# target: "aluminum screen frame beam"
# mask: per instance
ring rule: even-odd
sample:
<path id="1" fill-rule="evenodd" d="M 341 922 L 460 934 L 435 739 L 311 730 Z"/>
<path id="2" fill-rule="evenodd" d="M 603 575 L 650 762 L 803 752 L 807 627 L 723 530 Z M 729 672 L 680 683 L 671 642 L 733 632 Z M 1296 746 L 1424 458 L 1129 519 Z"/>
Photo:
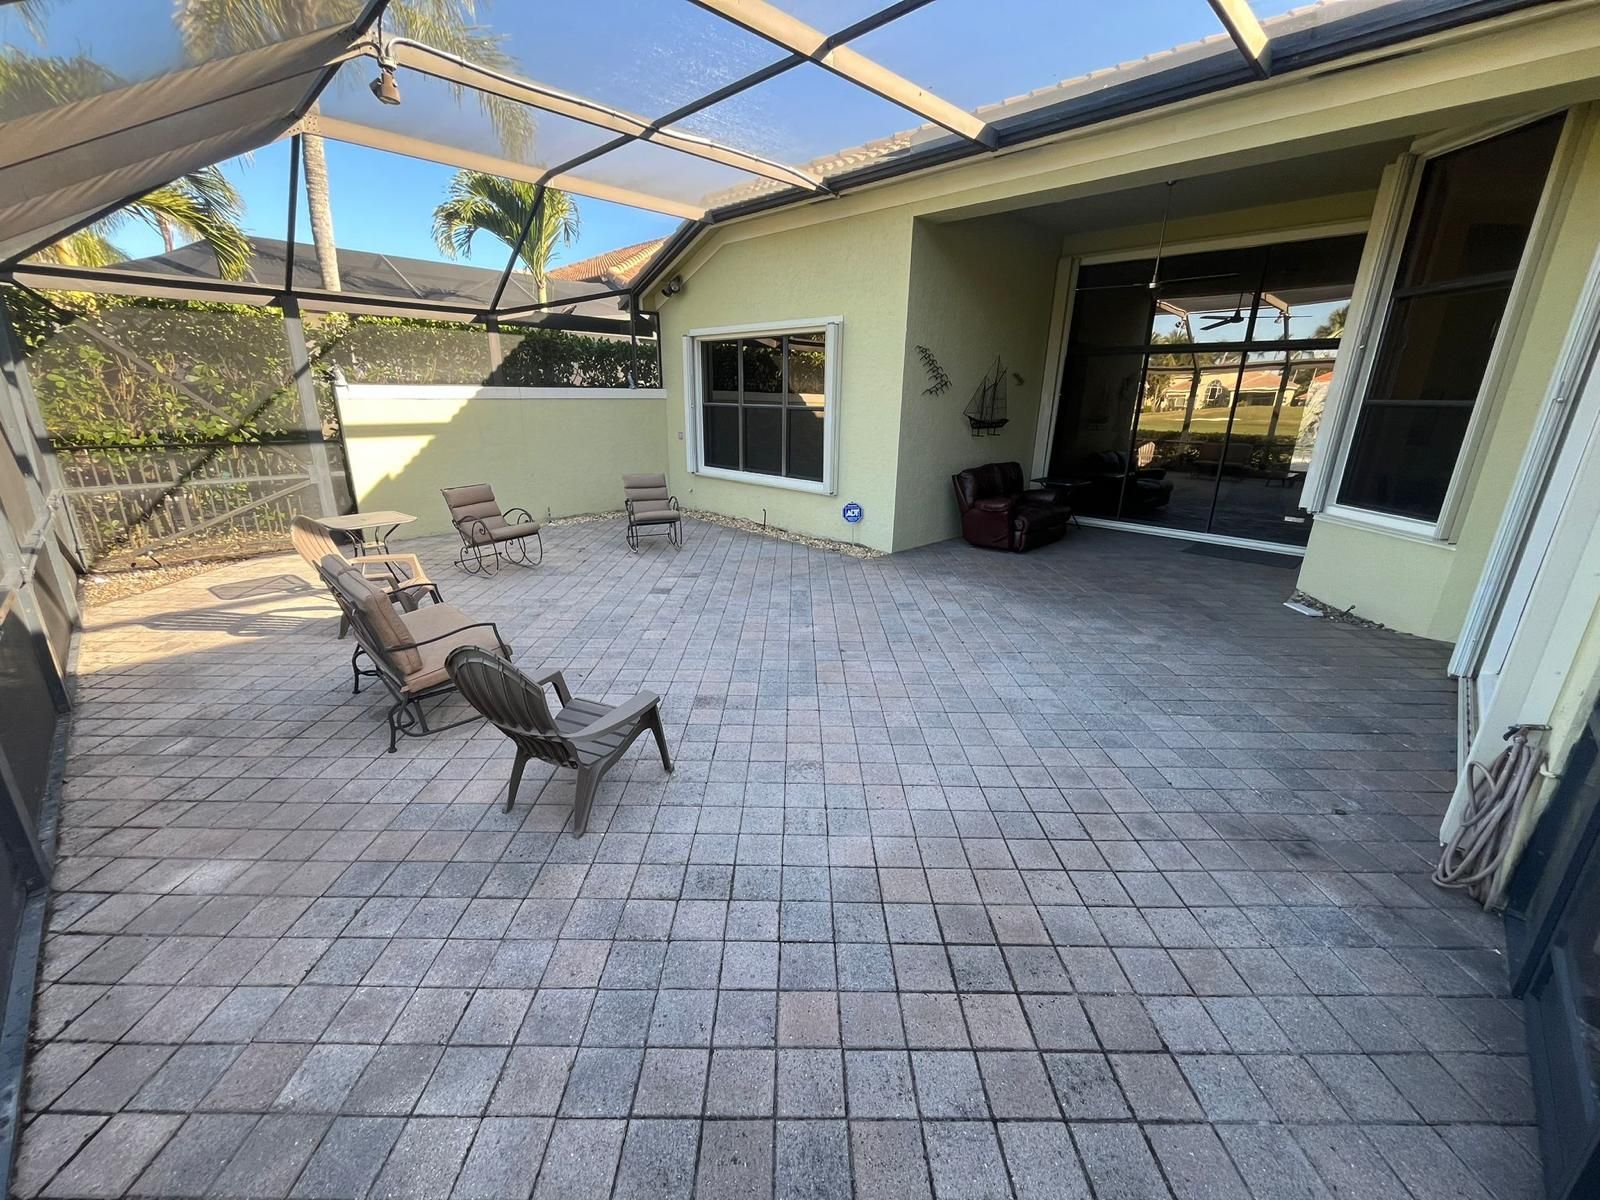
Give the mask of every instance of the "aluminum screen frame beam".
<path id="1" fill-rule="evenodd" d="M 823 191 L 822 181 L 797 168 L 693 135 L 680 133 L 612 107 L 481 66 L 412 39 L 393 39 L 384 43 L 381 50 L 369 42 L 364 51 L 402 67 L 462 87 L 489 94 L 617 133 L 634 140 L 648 141 L 670 149 L 810 191 Z"/>
<path id="2" fill-rule="evenodd" d="M 297 288 L 289 292 L 268 284 L 99 268 L 61 267 L 45 264 L 26 264 L 0 270 L 0 283 L 11 283 L 38 291 L 69 289 L 168 299 L 280 307 L 294 299 L 305 311 L 332 312 L 442 320 L 481 325 L 498 318 L 482 306 L 311 288 Z M 626 336 L 629 324 L 624 316 L 613 319 L 574 313 L 546 312 L 517 320 L 517 324 L 579 332 Z M 581 297 L 564 303 L 579 304 L 590 297 Z"/>
<path id="3" fill-rule="evenodd" d="M 987 122 L 934 94 L 810 26 L 763 0 L 690 0 L 699 7 L 809 61 L 957 135 L 992 150 L 999 147 L 998 135 Z"/>
<path id="4" fill-rule="evenodd" d="M 477 170 L 507 178 L 557 188 L 564 191 L 691 220 L 701 219 L 704 208 L 566 174 L 562 167 L 534 167 L 489 155 L 318 114 L 309 115 L 284 132 L 319 134 L 330 139 L 464 169 Z"/>
<path id="5" fill-rule="evenodd" d="M 1265 80 L 1272 75 L 1271 41 L 1248 0 L 1208 0 L 1209 4 L 1258 80 Z"/>

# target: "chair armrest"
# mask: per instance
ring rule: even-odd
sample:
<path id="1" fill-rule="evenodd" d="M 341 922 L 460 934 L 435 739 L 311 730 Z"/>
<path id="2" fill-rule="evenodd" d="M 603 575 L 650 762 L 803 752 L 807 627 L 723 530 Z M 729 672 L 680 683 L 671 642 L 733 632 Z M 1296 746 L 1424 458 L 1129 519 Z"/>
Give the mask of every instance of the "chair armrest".
<path id="1" fill-rule="evenodd" d="M 417 581 L 405 583 L 397 583 L 389 589 L 389 594 L 392 600 L 401 593 L 415 590 L 432 597 L 434 603 L 442 603 L 442 597 L 436 584 L 430 581 Z"/>
<path id="2" fill-rule="evenodd" d="M 488 628 L 492 630 L 496 641 L 509 656 L 510 647 L 500 635 L 496 624 L 492 622 L 475 622 L 457 628 L 436 636 L 418 641 L 388 645 L 384 648 L 390 652 L 419 648 L 426 645 L 445 640 L 465 631 L 478 628 Z"/>
<path id="3" fill-rule="evenodd" d="M 477 540 L 480 534 L 484 542 L 491 540 L 490 529 L 481 517 L 464 517 L 451 521 L 465 543 L 470 546 L 479 544 Z M 469 529 L 469 526 L 476 526 L 476 529 Z"/>
<path id="4" fill-rule="evenodd" d="M 594 720 L 587 725 L 566 735 L 569 740 L 579 740 L 594 736 L 635 722 L 645 714 L 659 705 L 660 697 L 650 692 L 640 692 L 607 714 Z"/>
<path id="5" fill-rule="evenodd" d="M 559 698 L 564 705 L 570 702 L 572 697 L 564 678 L 563 672 L 558 668 L 539 676 L 532 677 L 531 681 L 537 685 L 542 686 L 550 685 L 554 687 Z"/>
<path id="6" fill-rule="evenodd" d="M 970 509 L 974 511 L 1000 513 L 1008 513 L 1014 506 L 1016 502 L 1016 497 L 1007 496 L 1005 497 L 988 497 L 979 499 L 972 502 Z"/>
<path id="7" fill-rule="evenodd" d="M 1062 505 L 1068 502 L 1068 489 L 1052 487 L 1031 489 L 1022 493 L 1023 502 L 1051 505 Z"/>
<path id="8" fill-rule="evenodd" d="M 508 524 L 513 522 L 513 518 L 520 513 L 522 519 L 520 523 L 535 523 L 535 520 L 529 512 L 525 508 L 519 507 L 515 507 L 502 514 Z"/>

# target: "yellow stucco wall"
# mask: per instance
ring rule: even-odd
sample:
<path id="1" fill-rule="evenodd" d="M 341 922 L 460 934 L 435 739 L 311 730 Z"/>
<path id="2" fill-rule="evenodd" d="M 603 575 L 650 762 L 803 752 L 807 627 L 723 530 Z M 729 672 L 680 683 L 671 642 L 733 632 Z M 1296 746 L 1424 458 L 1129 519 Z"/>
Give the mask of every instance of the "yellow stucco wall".
<path id="1" fill-rule="evenodd" d="M 892 548 L 907 289 L 911 252 L 911 217 L 903 210 L 890 209 L 854 219 L 776 231 L 767 236 L 721 238 L 697 270 L 684 272 L 685 290 L 660 304 L 663 376 L 671 400 L 665 409 L 667 462 L 671 485 L 683 505 L 758 520 L 803 533 L 861 542 L 884 551 Z M 691 330 L 842 317 L 839 370 L 837 495 L 830 496 L 762 484 L 690 475 L 685 459 L 682 337 Z M 853 531 L 839 515 L 846 500 L 862 504 L 866 519 Z"/>
<path id="2" fill-rule="evenodd" d="M 1551 230 L 1506 351 L 1506 369 L 1495 393 L 1485 398 L 1488 426 L 1469 479 L 1466 501 L 1455 526 L 1453 546 L 1409 538 L 1324 518 L 1315 520 L 1299 587 L 1319 599 L 1406 632 L 1446 641 L 1456 639 L 1484 566 L 1537 413 L 1547 391 L 1590 263 L 1600 243 L 1600 125 L 1586 106 L 1574 111 L 1571 173 L 1553 207 Z"/>
<path id="3" fill-rule="evenodd" d="M 1011 217 L 947 224 L 918 221 L 914 228 L 907 318 L 894 547 L 897 551 L 959 535 L 959 521 L 949 476 L 966 467 L 992 461 L 1017 460 L 1029 468 L 1038 413 L 1059 248 L 1059 235 Z M 998 356 L 1006 368 L 1008 424 L 995 436 L 973 437 L 962 411 Z M 937 397 L 924 394 L 929 378 L 914 347 L 927 346 L 953 381 L 949 390 Z"/>
<path id="4" fill-rule="evenodd" d="M 850 536 L 838 509 L 849 498 L 868 508 L 859 539 L 878 548 L 902 548 L 955 531 L 953 507 L 944 503 L 948 473 L 978 447 L 920 403 L 924 377 L 913 347 L 937 336 L 958 347 L 949 406 L 958 412 L 975 382 L 968 359 L 994 359 L 985 346 L 1002 339 L 1019 359 L 1042 361 L 1049 287 L 1060 248 L 1030 260 L 1025 229 L 969 241 L 956 221 L 984 216 L 1016 222 L 1027 207 L 1223 171 L 1273 168 L 1283 160 L 1415 137 L 1600 97 L 1600 2 L 1573 0 L 1439 35 L 1422 48 L 1328 71 L 1295 74 L 1076 131 L 1011 152 L 963 161 L 886 184 L 715 225 L 670 267 L 686 282 L 683 294 L 655 302 L 662 321 L 668 467 L 684 503 L 828 536 Z M 836 315 L 844 317 L 838 495 L 825 496 L 688 475 L 684 460 L 682 334 L 690 329 Z M 1329 526 L 1314 531 L 1307 582 L 1363 612 L 1384 592 L 1385 612 L 1367 614 L 1413 632 L 1447 637 L 1471 590 L 1532 414 L 1522 406 L 1547 376 L 1575 288 L 1576 256 L 1587 227 L 1577 218 L 1565 223 L 1543 278 L 1533 329 L 1508 380 L 1509 406 L 1492 431 L 1484 468 L 1454 551 L 1391 539 L 1369 546 Z M 1362 191 L 1250 212 L 1246 194 L 1239 213 L 1172 224 L 1174 240 L 1221 236 L 1223 229 L 1261 231 L 1370 213 L 1372 194 Z M 1044 321 L 990 321 L 991 310 L 962 303 L 949 285 L 958 279 L 993 301 L 991 252 L 1026 270 L 1000 302 L 1013 313 L 1036 302 Z M 1032 457 L 1026 417 L 977 457 Z M 1083 239 L 1081 251 L 1148 245 L 1154 231 L 1146 226 Z M 1024 370 L 1025 383 L 1010 394 L 1019 407 L 1037 407 L 1038 378 Z"/>
<path id="5" fill-rule="evenodd" d="M 355 386 L 341 393 L 341 414 L 353 487 L 361 510 L 395 509 L 419 517 L 403 534 L 422 535 L 451 531 L 439 488 L 478 481 L 491 483 L 503 508 L 526 507 L 536 518 L 621 509 L 621 474 L 663 470 L 666 398 L 658 391 L 627 398 L 576 395 L 566 398 L 502 389 Z"/>

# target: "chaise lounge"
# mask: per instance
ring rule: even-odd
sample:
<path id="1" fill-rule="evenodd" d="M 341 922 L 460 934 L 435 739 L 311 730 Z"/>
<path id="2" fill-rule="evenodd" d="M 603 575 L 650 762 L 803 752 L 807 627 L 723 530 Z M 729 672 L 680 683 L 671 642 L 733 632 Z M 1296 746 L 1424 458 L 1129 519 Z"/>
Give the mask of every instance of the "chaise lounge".
<path id="1" fill-rule="evenodd" d="M 443 725 L 431 725 L 422 703 L 453 691 L 445 660 L 452 651 L 470 646 L 504 659 L 512 653 L 493 622 L 474 622 L 466 613 L 448 604 L 436 603 L 407 612 L 397 610 L 394 601 L 341 556 L 327 555 L 318 566 L 320 574 L 354 631 L 358 644 L 351 661 L 354 676 L 353 693 L 359 695 L 362 677 L 377 677 L 394 699 L 387 715 L 390 735 L 389 753 L 396 752 L 398 735 L 421 736 L 461 726 L 477 719 L 475 715 Z M 371 664 L 367 669 L 359 664 L 364 654 Z"/>
<path id="2" fill-rule="evenodd" d="M 311 518 L 299 514 L 291 522 L 291 541 L 299 555 L 319 573 L 322 560 L 331 555 L 342 559 L 407 611 L 415 610 L 426 597 L 437 604 L 443 601 L 436 585 L 429 579 L 415 554 L 365 554 L 355 560 L 348 559 L 330 530 Z M 348 618 L 342 612 L 338 637 L 342 639 L 349 628 Z"/>

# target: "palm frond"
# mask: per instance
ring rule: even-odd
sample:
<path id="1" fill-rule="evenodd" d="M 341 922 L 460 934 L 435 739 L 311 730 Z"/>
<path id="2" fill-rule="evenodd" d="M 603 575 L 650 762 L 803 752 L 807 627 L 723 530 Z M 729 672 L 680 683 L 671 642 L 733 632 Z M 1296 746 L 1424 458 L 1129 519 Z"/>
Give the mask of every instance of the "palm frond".
<path id="1" fill-rule="evenodd" d="M 482 231 L 509 247 L 516 244 L 536 201 L 537 185 L 475 171 L 459 170 L 450 182 L 445 200 L 435 208 L 432 233 L 440 251 L 453 258 L 470 256 L 474 237 Z M 577 235 L 580 223 L 574 198 L 559 189 L 546 188 L 538 229 L 531 230 L 518 255 L 522 265 L 537 279 L 543 280 L 552 250 L 557 242 L 571 242 Z"/>
<path id="2" fill-rule="evenodd" d="M 111 266 L 126 260 L 126 254 L 105 235 L 102 222 L 93 227 L 66 236 L 33 255 L 30 261 L 65 266 L 96 268 Z"/>
<path id="3" fill-rule="evenodd" d="M 0 119 L 11 119 L 103 93 L 117 86 L 121 81 L 114 73 L 81 54 L 69 57 L 32 55 L 12 47 L 0 47 Z"/>
<path id="4" fill-rule="evenodd" d="M 237 192 L 217 167 L 209 167 L 186 175 L 173 183 L 146 194 L 127 208 L 129 214 L 159 230 L 165 225 L 207 245 L 215 255 L 221 277 L 228 279 L 241 279 L 249 269 L 253 247 L 241 227 L 242 205 Z"/>

